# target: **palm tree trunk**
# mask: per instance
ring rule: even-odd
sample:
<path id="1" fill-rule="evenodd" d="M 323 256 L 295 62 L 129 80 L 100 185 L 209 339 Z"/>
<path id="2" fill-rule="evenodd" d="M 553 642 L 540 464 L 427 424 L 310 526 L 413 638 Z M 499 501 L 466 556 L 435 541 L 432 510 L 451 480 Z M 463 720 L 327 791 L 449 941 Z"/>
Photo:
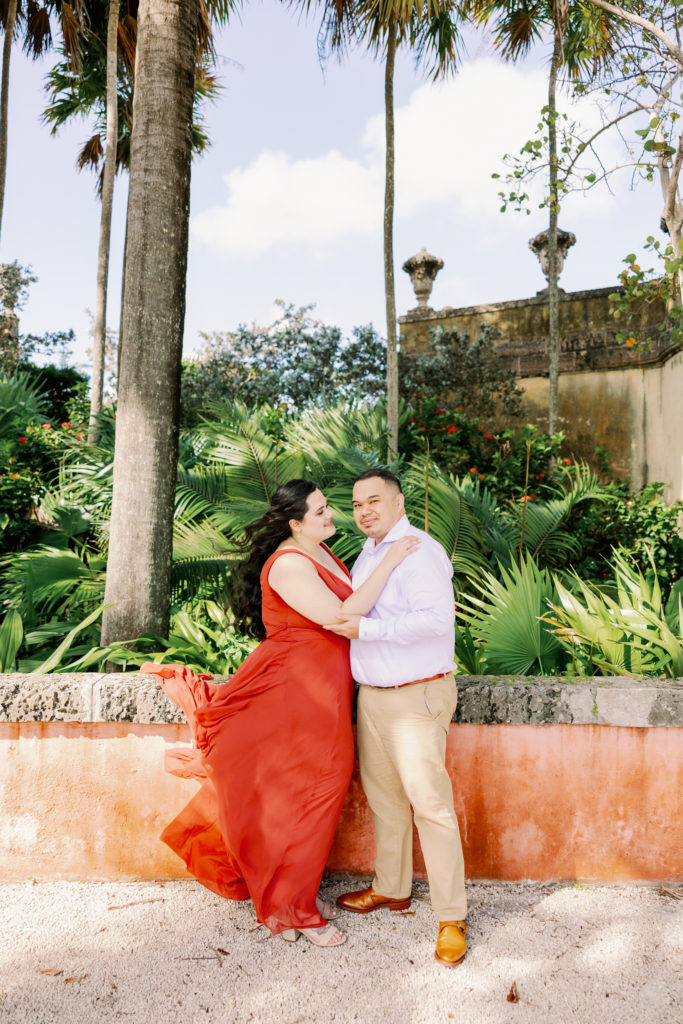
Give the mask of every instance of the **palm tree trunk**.
<path id="1" fill-rule="evenodd" d="M 9 0 L 5 26 L 2 63 L 2 73 L 0 89 L 0 232 L 1 232 L 5 190 L 7 162 L 8 110 L 8 98 L 10 59 L 17 9 L 17 0 Z"/>
<path id="2" fill-rule="evenodd" d="M 124 341 L 119 385 L 111 526 L 105 601 L 113 604 L 103 612 L 102 643 L 130 639 L 148 630 L 164 635 L 168 630 L 173 517 L 177 463 L 180 375 L 184 320 L 190 188 L 191 135 L 198 0 L 140 0 L 131 151 L 123 327 Z"/>
<path id="3" fill-rule="evenodd" d="M 112 212 L 118 136 L 117 64 L 118 46 L 119 0 L 109 0 L 107 30 L 107 87 L 106 110 L 106 145 L 103 172 L 95 313 L 90 415 L 88 441 L 94 444 L 97 440 L 97 415 L 101 410 L 102 406 L 106 337 L 106 317 Z"/>
<path id="4" fill-rule="evenodd" d="M 385 76 L 385 123 L 386 145 L 384 222 L 384 264 L 387 329 L 387 394 L 388 462 L 392 461 L 398 451 L 398 359 L 393 247 L 394 188 L 394 175 L 395 157 L 393 84 L 397 34 L 397 20 L 393 15 L 389 22 Z"/>
<path id="5" fill-rule="evenodd" d="M 125 265 L 127 249 L 128 233 L 127 217 L 124 236 L 123 265 L 124 273 L 122 273 L 121 290 L 121 300 L 117 349 L 117 367 L 116 378 L 117 398 L 118 400 L 118 390 L 121 373 L 121 364 L 123 348 L 123 314 L 125 306 Z"/>
<path id="6" fill-rule="evenodd" d="M 557 75 L 562 53 L 562 37 L 556 28 L 554 38 L 554 48 L 550 66 L 548 98 L 549 152 L 549 222 L 548 245 L 549 354 L 548 431 L 550 435 L 558 430 L 558 394 L 560 349 L 559 304 L 557 262 L 557 231 L 559 207 L 558 194 L 558 167 L 556 119 L 557 115 L 556 98 Z"/>

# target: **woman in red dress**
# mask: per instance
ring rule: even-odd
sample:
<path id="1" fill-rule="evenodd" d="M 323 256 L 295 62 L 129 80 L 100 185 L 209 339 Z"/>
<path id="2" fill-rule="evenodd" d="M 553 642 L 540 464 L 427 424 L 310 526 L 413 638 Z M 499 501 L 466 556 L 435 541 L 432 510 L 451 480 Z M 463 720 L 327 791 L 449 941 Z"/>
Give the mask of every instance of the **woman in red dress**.
<path id="1" fill-rule="evenodd" d="M 168 696 L 183 708 L 191 725 L 196 751 L 176 751 L 174 773 L 203 780 L 200 791 L 161 836 L 177 852 L 200 882 L 228 899 L 252 899 L 257 918 L 273 932 L 293 941 L 300 932 L 316 945 L 340 945 L 347 936 L 326 921 L 337 913 L 316 896 L 352 772 L 353 748 L 351 725 L 352 683 L 347 640 L 321 628 L 341 611 L 364 615 L 372 608 L 391 572 L 420 542 L 411 537 L 391 545 L 383 561 L 363 586 L 353 593 L 349 572 L 323 543 L 336 532 L 324 495 L 312 481 L 293 479 L 278 488 L 265 515 L 246 530 L 246 558 L 242 564 L 234 608 L 238 628 L 262 640 L 227 684 L 214 684 L 180 666 L 146 664 L 141 671 L 157 674 Z"/>

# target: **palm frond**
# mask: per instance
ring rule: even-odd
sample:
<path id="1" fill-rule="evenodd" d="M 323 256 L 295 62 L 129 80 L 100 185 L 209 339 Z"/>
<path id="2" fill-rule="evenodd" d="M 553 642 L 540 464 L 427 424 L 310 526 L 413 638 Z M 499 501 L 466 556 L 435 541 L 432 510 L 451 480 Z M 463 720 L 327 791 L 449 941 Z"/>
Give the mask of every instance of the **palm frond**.
<path id="1" fill-rule="evenodd" d="M 407 514 L 414 524 L 426 528 L 428 533 L 442 544 L 458 576 L 477 576 L 486 563 L 482 550 L 482 540 L 479 522 L 457 485 L 433 466 L 429 466 L 426 456 L 421 455 L 414 458 L 403 478 Z M 428 504 L 428 519 L 426 519 L 426 500 Z"/>
<path id="2" fill-rule="evenodd" d="M 542 620 L 557 597 L 554 581 L 547 570 L 539 568 L 531 557 L 526 557 L 520 565 L 512 564 L 509 569 L 500 569 L 500 580 L 487 571 L 480 583 L 474 583 L 475 594 L 460 594 L 456 615 L 469 629 L 474 642 L 481 651 L 481 663 L 486 665 L 486 671 L 504 674 L 550 674 L 562 669 L 564 658 L 563 646 Z"/>

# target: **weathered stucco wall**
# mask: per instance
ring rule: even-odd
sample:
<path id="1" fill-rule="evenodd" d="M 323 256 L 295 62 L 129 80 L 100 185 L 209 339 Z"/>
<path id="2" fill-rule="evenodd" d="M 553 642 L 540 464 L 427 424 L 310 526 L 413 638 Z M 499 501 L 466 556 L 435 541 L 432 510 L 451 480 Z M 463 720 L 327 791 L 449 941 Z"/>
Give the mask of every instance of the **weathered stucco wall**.
<path id="1" fill-rule="evenodd" d="M 683 875 L 681 795 L 683 791 L 683 681 L 607 679 L 582 681 L 460 678 L 459 705 L 449 734 L 447 759 L 462 835 L 469 878 L 593 879 L 607 881 L 678 879 Z M 196 784 L 164 773 L 164 752 L 190 738 L 181 714 L 148 676 L 0 676 L 0 881 L 185 877 L 184 865 L 158 840 L 159 833 L 196 791 Z M 370 874 L 374 856 L 371 818 L 360 786 L 357 765 L 329 859 L 328 870 Z M 425 873 L 416 839 L 415 873 Z"/>
<path id="2" fill-rule="evenodd" d="M 596 445 L 605 445 L 615 474 L 630 478 L 635 488 L 654 480 L 666 482 L 665 498 L 671 502 L 683 496 L 683 354 L 666 340 L 660 340 L 649 350 L 637 352 L 615 342 L 616 324 L 610 317 L 608 295 L 613 289 L 605 288 L 561 295 L 560 307 L 561 351 L 559 395 L 559 427 L 567 436 L 566 450 L 594 465 Z M 501 331 L 498 347 L 503 362 L 519 374 L 526 397 L 525 421 L 545 424 L 548 416 L 548 299 L 538 295 L 531 299 L 436 311 L 428 308 L 413 310 L 400 319 L 402 348 L 411 354 L 425 349 L 430 343 L 429 328 L 454 326 L 460 331 L 475 337 L 484 321 Z M 663 308 L 647 307 L 642 310 L 641 328 L 662 321 Z M 491 425 L 499 428 L 508 424 L 498 422 Z"/>

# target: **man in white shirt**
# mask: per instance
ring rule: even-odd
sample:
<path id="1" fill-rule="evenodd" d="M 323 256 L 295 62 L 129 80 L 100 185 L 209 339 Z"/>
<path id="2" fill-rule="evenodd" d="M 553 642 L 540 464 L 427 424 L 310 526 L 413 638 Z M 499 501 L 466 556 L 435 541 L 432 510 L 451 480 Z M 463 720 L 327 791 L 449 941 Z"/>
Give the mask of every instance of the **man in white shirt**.
<path id="1" fill-rule="evenodd" d="M 357 726 L 361 781 L 373 815 L 377 848 L 374 879 L 370 888 L 341 895 L 337 905 L 350 912 L 367 913 L 382 907 L 400 911 L 410 906 L 412 883 L 412 807 L 426 866 L 433 910 L 439 922 L 435 959 L 449 967 L 461 963 L 466 953 L 466 903 L 463 856 L 450 779 L 445 768 L 446 737 L 458 698 L 454 675 L 454 601 L 451 564 L 441 544 L 408 522 L 399 480 L 386 469 L 368 470 L 356 479 L 353 490 L 354 519 L 368 539 L 352 571 L 354 587 L 364 581 L 395 540 L 408 534 L 420 536 L 420 547 L 394 570 L 378 601 L 367 616 L 342 615 L 339 623 L 326 627 L 351 639 L 351 668 L 359 687 Z"/>

